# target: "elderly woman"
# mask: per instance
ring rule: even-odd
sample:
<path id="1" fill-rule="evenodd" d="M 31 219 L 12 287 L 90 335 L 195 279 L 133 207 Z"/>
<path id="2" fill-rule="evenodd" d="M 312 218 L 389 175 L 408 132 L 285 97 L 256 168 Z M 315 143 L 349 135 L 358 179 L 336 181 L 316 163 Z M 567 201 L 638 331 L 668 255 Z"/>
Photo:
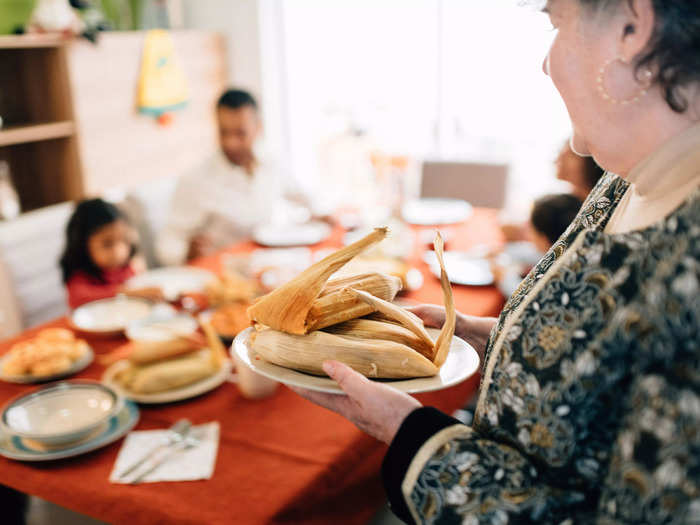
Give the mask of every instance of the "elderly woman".
<path id="1" fill-rule="evenodd" d="M 525 279 L 497 320 L 459 317 L 457 333 L 483 353 L 483 376 L 473 426 L 469 427 L 386 386 L 368 380 L 339 362 L 325 362 L 325 369 L 347 393 L 346 397 L 302 391 L 302 395 L 347 417 L 372 436 L 391 444 L 381 470 L 392 508 L 404 521 L 426 523 L 700 523 L 700 364 L 698 322 L 700 311 L 699 261 L 700 240 L 700 7 L 696 1 L 636 0 L 551 0 L 545 9 L 558 32 L 543 66 L 566 103 L 573 125 L 572 148 L 581 154 L 591 154 L 608 172 L 593 189 L 572 225 Z M 428 324 L 440 325 L 445 313 L 437 307 L 422 306 L 416 310 Z"/>

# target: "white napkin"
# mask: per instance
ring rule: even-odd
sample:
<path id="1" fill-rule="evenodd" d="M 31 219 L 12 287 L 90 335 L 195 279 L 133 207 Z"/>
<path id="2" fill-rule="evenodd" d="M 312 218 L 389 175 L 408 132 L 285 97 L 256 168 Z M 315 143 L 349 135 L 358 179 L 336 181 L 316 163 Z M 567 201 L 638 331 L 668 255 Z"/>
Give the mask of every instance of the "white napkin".
<path id="1" fill-rule="evenodd" d="M 214 471 L 218 449 L 220 427 L 218 422 L 209 423 L 192 427 L 190 433 L 202 441 L 198 445 L 192 448 L 180 450 L 170 456 L 158 467 L 143 478 L 141 482 L 179 481 L 192 480 L 210 479 Z M 162 451 L 124 479 L 119 479 L 118 475 L 140 459 L 159 444 L 165 442 L 167 430 L 154 430 L 152 431 L 138 431 L 129 433 L 123 443 L 109 478 L 111 483 L 128 483 L 140 474 L 153 466 L 154 462 L 167 453 Z"/>

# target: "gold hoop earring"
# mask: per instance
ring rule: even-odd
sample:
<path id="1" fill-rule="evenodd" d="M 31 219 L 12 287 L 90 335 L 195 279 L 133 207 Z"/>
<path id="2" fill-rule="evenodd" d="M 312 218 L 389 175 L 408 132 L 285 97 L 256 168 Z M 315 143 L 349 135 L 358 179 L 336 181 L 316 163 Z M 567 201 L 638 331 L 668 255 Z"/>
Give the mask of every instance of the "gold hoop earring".
<path id="1" fill-rule="evenodd" d="M 643 72 L 644 83 L 638 92 L 634 96 L 627 99 L 619 100 L 609 94 L 604 85 L 604 78 L 609 66 L 616 62 L 620 62 L 623 64 L 628 64 L 625 60 L 619 57 L 609 60 L 600 68 L 597 80 L 597 89 L 602 98 L 614 104 L 626 105 L 638 102 L 642 97 L 646 95 L 651 85 L 652 73 L 647 67 Z"/>

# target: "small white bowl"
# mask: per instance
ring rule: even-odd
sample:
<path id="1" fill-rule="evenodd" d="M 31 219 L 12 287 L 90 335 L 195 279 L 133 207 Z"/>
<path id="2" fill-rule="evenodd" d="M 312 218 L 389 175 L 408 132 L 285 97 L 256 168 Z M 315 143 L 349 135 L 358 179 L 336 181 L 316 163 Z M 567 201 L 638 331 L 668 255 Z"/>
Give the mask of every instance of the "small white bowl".
<path id="1" fill-rule="evenodd" d="M 123 405 L 123 398 L 112 389 L 100 383 L 88 381 L 73 381 L 56 383 L 10 401 L 2 410 L 0 424 L 4 433 L 35 441 L 47 447 L 58 447 L 83 440 L 120 411 Z"/>

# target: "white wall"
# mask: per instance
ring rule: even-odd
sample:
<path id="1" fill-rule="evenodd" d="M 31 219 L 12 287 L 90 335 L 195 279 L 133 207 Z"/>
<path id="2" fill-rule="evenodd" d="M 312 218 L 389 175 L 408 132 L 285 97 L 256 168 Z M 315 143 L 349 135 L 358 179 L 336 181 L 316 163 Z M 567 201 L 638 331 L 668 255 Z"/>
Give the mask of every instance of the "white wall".
<path id="1" fill-rule="evenodd" d="M 220 32 L 226 38 L 229 81 L 230 85 L 250 91 L 260 101 L 264 122 L 264 147 L 278 157 L 284 158 L 287 154 L 285 94 L 285 81 L 282 42 L 280 35 L 281 25 L 280 18 L 281 12 L 277 0 L 184 0 L 184 25 L 189 28 L 214 30 Z"/>

